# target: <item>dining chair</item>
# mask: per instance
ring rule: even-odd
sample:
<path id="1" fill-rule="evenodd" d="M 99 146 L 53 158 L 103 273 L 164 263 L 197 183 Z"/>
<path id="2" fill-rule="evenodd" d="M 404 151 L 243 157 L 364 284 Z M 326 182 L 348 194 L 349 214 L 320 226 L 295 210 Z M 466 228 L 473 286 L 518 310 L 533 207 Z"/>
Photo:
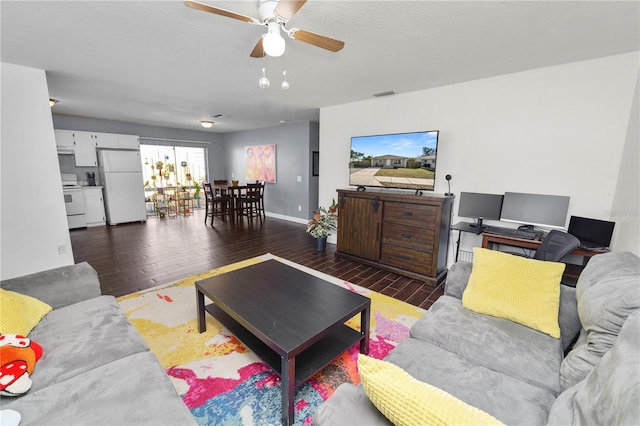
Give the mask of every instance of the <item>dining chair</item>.
<path id="1" fill-rule="evenodd" d="M 206 225 L 208 216 L 212 218 L 211 221 L 213 221 L 212 212 L 213 214 L 213 194 L 212 187 L 210 183 L 203 183 L 203 187 L 205 194 L 205 217 L 204 221 Z"/>
<path id="2" fill-rule="evenodd" d="M 214 218 L 219 216 L 223 221 L 225 220 L 229 210 L 230 197 L 227 191 L 223 189 L 217 189 L 218 192 L 214 192 L 211 183 L 205 183 L 204 185 L 207 202 L 205 214 L 205 224 L 207 217 L 211 217 L 211 222 L 210 224 L 213 228 Z"/>
<path id="3" fill-rule="evenodd" d="M 257 216 L 262 221 L 263 217 L 260 211 L 260 195 L 263 191 L 264 187 L 261 183 L 257 182 L 258 183 L 246 183 L 246 192 L 237 199 L 239 216 L 241 218 L 245 216 L 252 219 Z"/>
<path id="4" fill-rule="evenodd" d="M 264 204 L 265 182 L 262 182 L 256 181 L 257 184 L 260 184 L 260 189 L 258 198 L 259 198 L 258 208 L 258 212 L 262 215 L 262 217 L 266 218 L 266 216 L 264 206 Z"/>

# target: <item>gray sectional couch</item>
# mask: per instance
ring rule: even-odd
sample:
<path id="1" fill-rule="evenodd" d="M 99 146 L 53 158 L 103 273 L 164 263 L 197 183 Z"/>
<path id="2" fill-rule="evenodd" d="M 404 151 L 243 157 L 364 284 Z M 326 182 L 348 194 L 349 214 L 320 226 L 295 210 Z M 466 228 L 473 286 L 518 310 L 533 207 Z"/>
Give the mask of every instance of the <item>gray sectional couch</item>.
<path id="1" fill-rule="evenodd" d="M 559 316 L 561 340 L 512 322 L 469 311 L 462 306 L 461 298 L 471 272 L 471 264 L 462 262 L 453 265 L 447 278 L 445 293 L 411 329 L 410 337 L 397 346 L 384 360 L 397 365 L 419 380 L 431 384 L 488 413 L 507 425 L 559 425 L 578 424 L 601 425 L 640 425 L 640 258 L 630 253 L 609 253 L 593 257 L 579 278 L 576 289 L 562 286 Z M 344 384 L 314 413 L 314 425 L 386 425 L 391 424 L 368 399 L 361 385 Z"/>
<path id="2" fill-rule="evenodd" d="M 1 281 L 0 286 L 4 289 L 32 296 L 52 306 L 53 310 L 43 318 L 28 336 L 43 347 L 43 356 L 37 363 L 31 379 L 33 383 L 29 393 L 19 397 L 1 397 L 2 409 L 13 409 L 21 414 L 23 425 L 195 425 L 195 420 L 180 398 L 167 374 L 145 342 L 125 316 L 113 296 L 102 296 L 97 272 L 87 262 L 9 280 Z"/>

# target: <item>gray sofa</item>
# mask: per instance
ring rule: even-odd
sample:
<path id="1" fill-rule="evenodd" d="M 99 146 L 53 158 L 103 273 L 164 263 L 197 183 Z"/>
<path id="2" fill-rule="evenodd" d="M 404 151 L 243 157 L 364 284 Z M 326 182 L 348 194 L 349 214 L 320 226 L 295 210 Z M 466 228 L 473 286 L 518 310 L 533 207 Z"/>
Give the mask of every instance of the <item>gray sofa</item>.
<path id="1" fill-rule="evenodd" d="M 593 257 L 582 273 L 575 288 L 562 286 L 559 316 L 561 340 L 512 322 L 472 312 L 462 307 L 461 298 L 471 272 L 471 264 L 460 262 L 451 267 L 446 283 L 445 293 L 411 329 L 410 338 L 400 343 L 385 359 L 401 367 L 418 380 L 429 383 L 490 414 L 507 425 L 581 424 L 598 425 L 638 425 L 640 421 L 640 259 L 631 253 L 609 253 Z M 314 425 L 386 425 L 391 424 L 368 399 L 361 385 L 344 384 L 314 413 Z"/>
<path id="2" fill-rule="evenodd" d="M 33 383 L 29 393 L 19 397 L 1 397 L 2 409 L 14 409 L 22 415 L 22 425 L 195 425 L 195 420 L 176 391 L 170 379 L 145 342 L 125 316 L 113 296 L 102 296 L 97 272 L 87 262 L 8 280 L 2 281 L 0 286 L 4 289 L 32 296 L 52 306 L 53 310 L 43 318 L 28 336 L 43 347 L 43 357 L 37 362 L 31 379 Z"/>

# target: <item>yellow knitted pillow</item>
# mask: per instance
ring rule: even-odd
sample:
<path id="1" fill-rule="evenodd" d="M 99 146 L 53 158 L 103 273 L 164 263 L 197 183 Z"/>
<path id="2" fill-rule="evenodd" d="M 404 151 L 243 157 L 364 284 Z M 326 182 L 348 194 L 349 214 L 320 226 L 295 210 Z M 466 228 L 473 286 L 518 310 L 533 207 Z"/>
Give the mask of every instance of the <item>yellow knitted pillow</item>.
<path id="1" fill-rule="evenodd" d="M 561 278 L 565 268 L 564 263 L 541 261 L 481 248 L 473 248 L 474 255 L 472 272 L 462 298 L 462 303 L 465 308 L 480 313 L 512 321 L 542 332 L 556 338 L 560 338 L 560 331 L 558 320 Z"/>
<path id="2" fill-rule="evenodd" d="M 0 334 L 18 334 L 26 337 L 45 315 L 51 311 L 52 307 L 45 303 L 33 297 L 10 291 L 0 289 Z"/>
<path id="3" fill-rule="evenodd" d="M 368 397 L 380 412 L 396 426 L 435 425 L 503 425 L 497 419 L 485 412 L 462 401 L 445 391 L 426 383 L 417 380 L 396 365 L 359 354 L 358 359 L 358 367 L 362 385 Z"/>

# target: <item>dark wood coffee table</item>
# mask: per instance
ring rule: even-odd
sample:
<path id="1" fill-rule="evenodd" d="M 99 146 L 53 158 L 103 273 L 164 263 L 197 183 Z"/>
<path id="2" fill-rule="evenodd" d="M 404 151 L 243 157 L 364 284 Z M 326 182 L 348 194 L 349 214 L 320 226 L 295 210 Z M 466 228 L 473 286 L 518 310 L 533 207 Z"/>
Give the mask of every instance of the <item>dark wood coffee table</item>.
<path id="1" fill-rule="evenodd" d="M 356 343 L 360 341 L 360 352 L 367 355 L 369 349 L 370 299 L 274 260 L 269 260 L 254 265 L 196 282 L 198 328 L 201 333 L 206 330 L 205 311 L 218 320 L 280 376 L 282 387 L 282 422 L 286 425 L 292 424 L 294 417 L 294 389 Z M 361 330 L 357 331 L 343 323 L 360 313 Z M 205 306 L 204 296 L 208 297 L 214 303 Z"/>

